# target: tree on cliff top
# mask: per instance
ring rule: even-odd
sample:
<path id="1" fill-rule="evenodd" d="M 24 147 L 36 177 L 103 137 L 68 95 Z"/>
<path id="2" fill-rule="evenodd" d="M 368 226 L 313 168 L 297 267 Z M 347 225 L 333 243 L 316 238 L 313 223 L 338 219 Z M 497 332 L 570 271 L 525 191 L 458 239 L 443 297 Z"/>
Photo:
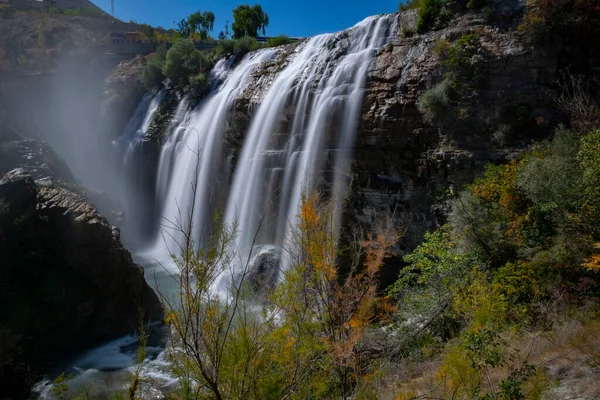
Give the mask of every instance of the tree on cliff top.
<path id="1" fill-rule="evenodd" d="M 233 10 L 234 20 L 232 26 L 234 38 L 238 39 L 245 36 L 256 37 L 258 36 L 258 32 L 261 31 L 263 35 L 266 33 L 266 28 L 269 23 L 268 15 L 263 11 L 261 5 L 248 6 L 250 5 L 240 5 Z"/>
<path id="2" fill-rule="evenodd" d="M 209 11 L 199 12 L 199 11 L 190 15 L 187 19 L 183 19 L 176 23 L 177 27 L 176 31 L 184 38 L 190 37 L 195 34 L 199 34 L 201 39 L 203 40 L 207 38 L 209 33 L 213 30 L 215 18 L 214 12 Z"/>
<path id="3" fill-rule="evenodd" d="M 209 11 L 202 12 L 204 13 L 197 12 L 190 15 L 187 20 L 188 25 L 192 33 L 198 33 L 203 41 L 205 39 L 208 37 L 208 33 L 212 31 L 214 26 L 215 17 L 214 13 Z"/>
<path id="4" fill-rule="evenodd" d="M 199 73 L 208 72 L 212 67 L 211 63 L 204 54 L 197 50 L 192 42 L 188 40 L 182 39 L 176 41 L 166 54 L 166 58 L 162 72 L 175 86 L 183 88 L 188 85 L 191 77 Z"/>

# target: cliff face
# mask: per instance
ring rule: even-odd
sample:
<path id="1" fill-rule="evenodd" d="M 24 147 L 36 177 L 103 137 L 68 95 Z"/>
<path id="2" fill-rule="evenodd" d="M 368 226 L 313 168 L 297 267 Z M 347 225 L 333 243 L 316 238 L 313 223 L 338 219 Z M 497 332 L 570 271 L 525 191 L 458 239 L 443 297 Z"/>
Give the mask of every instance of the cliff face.
<path id="1" fill-rule="evenodd" d="M 482 173 L 487 162 L 498 163 L 513 159 L 534 140 L 546 138 L 564 117 L 553 99 L 556 81 L 570 49 L 562 43 L 553 43 L 535 50 L 526 44 L 517 29 L 525 5 L 521 1 L 497 0 L 492 2 L 495 12 L 492 16 L 479 12 L 461 12 L 458 5 L 452 3 L 448 6 L 454 15 L 446 27 L 415 35 L 417 10 L 406 11 L 399 16 L 397 29 L 386 46 L 379 51 L 369 74 L 354 152 L 352 190 L 347 217 L 348 222 L 359 222 L 368 228 L 380 217 L 392 217 L 406 232 L 397 250 L 400 255 L 418 245 L 426 232 L 444 223 L 447 195 L 460 189 Z M 477 88 L 461 91 L 444 121 L 426 122 L 418 108 L 418 100 L 425 91 L 443 80 L 448 71 L 444 63 L 444 46 L 451 47 L 464 35 L 474 35 L 479 43 L 476 53 L 470 61 L 477 69 Z M 293 54 L 297 45 L 291 45 L 257 71 L 240 94 L 228 136 L 239 139 L 240 133 L 246 131 L 251 115 L 278 72 Z M 335 134 L 336 127 L 332 125 L 330 134 Z"/>
<path id="2" fill-rule="evenodd" d="M 1 398 L 26 398 L 33 383 L 57 361 L 94 344 L 130 333 L 139 327 L 141 312 L 145 321 L 162 319 L 162 308 L 157 296 L 145 281 L 143 269 L 133 262 L 131 255 L 121 244 L 119 230 L 111 225 L 83 196 L 95 198 L 95 203 L 110 207 L 102 194 L 83 189 L 75 182 L 68 169 L 45 143 L 22 138 L 3 127 L 0 132 L 0 179 L 0 304 L 0 384 L 2 388 Z M 7 170 L 16 167 L 27 168 L 21 169 Z"/>

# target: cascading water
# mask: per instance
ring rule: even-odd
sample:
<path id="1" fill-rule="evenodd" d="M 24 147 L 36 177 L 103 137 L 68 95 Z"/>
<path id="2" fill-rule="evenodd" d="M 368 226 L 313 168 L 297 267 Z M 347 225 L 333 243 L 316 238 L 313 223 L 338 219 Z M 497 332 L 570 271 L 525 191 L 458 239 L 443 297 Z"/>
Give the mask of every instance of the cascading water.
<path id="1" fill-rule="evenodd" d="M 168 92 L 167 90 L 162 90 L 157 93 L 147 94 L 141 101 L 126 126 L 123 134 L 117 140 L 113 141 L 113 145 L 117 150 L 121 158 L 119 174 L 121 179 L 119 181 L 123 186 L 117 191 L 121 196 L 119 202 L 124 206 L 127 222 L 123 229 L 132 233 L 125 236 L 130 239 L 135 237 L 135 241 L 129 240 L 129 246 L 136 246 L 148 238 L 146 233 L 152 225 L 152 220 L 146 216 L 153 210 L 153 202 L 150 200 L 154 191 L 153 179 L 148 167 L 151 162 L 148 158 L 148 147 L 153 147 L 155 143 L 148 143 L 147 137 L 154 115 Z"/>
<path id="2" fill-rule="evenodd" d="M 210 229 L 214 207 L 219 201 L 224 202 L 231 166 L 227 159 L 222 153 L 222 142 L 228 116 L 239 92 L 255 67 L 263 62 L 272 58 L 277 54 L 278 50 L 271 49 L 256 52 L 246 56 L 233 71 L 229 71 L 230 63 L 220 62 L 212 72 L 214 81 L 224 80 L 221 86 L 196 109 L 181 118 L 179 124 L 175 127 L 161 150 L 158 178 L 158 197 L 162 202 L 162 232 L 156 239 L 150 251 L 155 258 L 161 262 L 169 260 L 171 252 L 177 253 L 179 244 L 183 242 L 183 231 L 191 230 L 192 238 L 197 245 L 201 245 Z"/>
<path id="3" fill-rule="evenodd" d="M 270 279 L 276 279 L 275 273 L 288 266 L 283 247 L 289 243 L 296 221 L 303 192 L 317 187 L 321 177 L 331 182 L 330 193 L 338 202 L 344 196 L 348 179 L 348 164 L 355 136 L 367 73 L 377 49 L 385 43 L 394 16 L 370 17 L 348 31 L 312 38 L 276 79 L 257 111 L 246 138 L 227 204 L 226 221 L 239 227 L 235 247 L 243 260 L 254 260 L 250 265 L 264 263 L 265 258 L 271 258 L 270 271 L 260 271 Z M 286 127 L 286 119 L 290 115 L 292 124 Z"/>
<path id="4" fill-rule="evenodd" d="M 162 90 L 155 94 L 146 94 L 137 107 L 133 115 L 128 122 L 125 128 L 124 133 L 114 144 L 124 148 L 124 165 L 128 162 L 138 146 L 142 143 L 148 131 L 154 115 L 163 99 L 167 93 L 167 90 Z"/>
<path id="5" fill-rule="evenodd" d="M 231 159 L 223 151 L 226 127 L 237 96 L 259 64 L 276 57 L 278 49 L 261 50 L 248 55 L 233 69 L 230 61 L 220 61 L 212 71 L 213 93 L 193 110 L 183 98 L 177 108 L 160 151 L 154 199 L 161 211 L 163 230 L 152 241 L 147 251 L 139 255 L 150 264 L 154 258 L 169 268 L 170 252 L 176 252 L 183 236 L 178 228 L 191 228 L 193 239 L 199 247 L 209 231 L 213 212 L 225 206 L 225 223 L 236 223 L 238 230 L 235 246 L 240 259 L 248 259 L 270 279 L 276 279 L 276 272 L 288 266 L 282 248 L 290 241 L 304 190 L 325 187 L 336 202 L 343 198 L 349 178 L 349 164 L 354 143 L 367 74 L 378 48 L 386 42 L 388 31 L 393 31 L 394 17 L 389 15 L 369 18 L 347 31 L 315 37 L 299 46 L 287 65 L 277 76 L 255 112 L 238 158 L 231 183 Z M 71 384 L 84 389 L 91 380 L 106 380 L 110 373 L 117 375 L 122 368 L 134 369 L 135 355 L 130 351 L 135 339 L 126 337 L 93 350 L 77 360 L 78 375 Z M 137 159 L 153 116 L 166 93 L 145 96 L 138 107 L 122 138 L 114 144 L 121 150 L 124 171 L 140 170 Z M 145 361 L 142 374 L 166 388 L 177 383 L 171 375 L 166 356 L 159 348 L 150 349 L 157 358 Z M 41 381 L 36 390 L 43 399 L 50 395 L 51 384 Z M 129 377 L 115 376 L 115 387 L 120 387 Z M 136 198 L 127 210 L 135 212 Z M 232 276 L 223 276 L 222 285 Z"/>
<path id="6" fill-rule="evenodd" d="M 231 72 L 224 61 L 216 65 L 213 76 L 225 81 L 220 88 L 196 109 L 185 114 L 181 105 L 176 124 L 161 151 L 157 185 L 157 197 L 162 206 L 162 234 L 156 238 L 150 252 L 158 261 L 167 261 L 183 238 L 182 230 L 190 229 L 195 243 L 200 246 L 211 228 L 212 215 L 217 204 L 226 204 L 225 222 L 238 228 L 235 245 L 241 259 L 252 259 L 263 264 L 268 257 L 271 273 L 288 266 L 281 250 L 291 238 L 303 192 L 329 182 L 329 192 L 338 200 L 343 197 L 348 180 L 348 166 L 358 121 L 367 72 L 378 48 L 385 43 L 395 17 L 390 15 L 367 18 L 348 31 L 317 36 L 302 44 L 287 66 L 279 73 L 254 115 L 236 166 L 233 182 L 229 189 L 229 161 L 222 153 L 225 126 L 237 94 L 257 65 L 275 56 L 276 50 L 260 51 L 249 55 Z"/>
<path id="7" fill-rule="evenodd" d="M 190 229 L 196 246 L 201 246 L 211 228 L 212 213 L 226 203 L 225 222 L 231 227 L 234 223 L 238 229 L 234 245 L 240 260 L 253 259 L 253 264 L 267 265 L 267 275 L 274 275 L 288 264 L 281 250 L 291 238 L 303 192 L 329 182 L 329 191 L 337 201 L 343 197 L 349 177 L 349 161 L 354 141 L 367 73 L 377 50 L 385 43 L 394 20 L 392 15 L 369 17 L 349 30 L 315 37 L 300 45 L 290 62 L 278 75 L 254 114 L 235 168 L 233 183 L 229 183 L 231 164 L 222 151 L 225 126 L 237 95 L 257 65 L 274 57 L 278 50 L 264 50 L 250 54 L 232 71 L 224 60 L 213 69 L 213 78 L 224 80 L 223 84 L 197 108 L 186 113 L 181 105 L 170 135 L 161 151 L 157 185 L 157 197 L 162 207 L 163 228 L 146 255 L 167 263 L 172 252 L 177 253 L 183 238 L 182 230 Z"/>

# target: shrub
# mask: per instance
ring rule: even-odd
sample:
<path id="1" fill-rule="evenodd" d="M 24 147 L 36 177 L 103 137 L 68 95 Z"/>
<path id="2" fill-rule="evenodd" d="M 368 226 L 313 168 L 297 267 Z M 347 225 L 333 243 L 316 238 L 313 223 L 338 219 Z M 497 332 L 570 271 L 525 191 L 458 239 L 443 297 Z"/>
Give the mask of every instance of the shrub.
<path id="1" fill-rule="evenodd" d="M 447 27 L 453 16 L 453 13 L 449 10 L 445 10 L 440 13 L 438 18 L 439 22 L 439 28 L 442 28 Z"/>
<path id="2" fill-rule="evenodd" d="M 408 0 L 404 3 L 399 3 L 399 11 L 401 12 L 413 9 L 419 9 L 416 29 L 418 33 L 422 33 L 431 27 L 440 15 L 442 7 L 445 3 L 445 0 Z M 446 12 L 444 18 L 446 23 L 451 17 L 452 13 Z"/>
<path id="3" fill-rule="evenodd" d="M 479 38 L 474 34 L 468 34 L 462 36 L 453 46 L 448 49 L 448 58 L 441 64 L 450 69 L 459 83 L 469 82 L 474 80 L 475 69 L 475 65 L 472 58 L 478 53 L 480 46 Z"/>
<path id="4" fill-rule="evenodd" d="M 248 52 L 256 50 L 260 48 L 260 44 L 255 40 L 257 39 L 247 36 L 245 36 L 235 41 L 234 48 L 234 52 L 237 57 L 242 57 L 248 53 Z"/>
<path id="5" fill-rule="evenodd" d="M 270 48 L 273 47 L 281 46 L 293 43 L 292 39 L 284 35 L 281 35 L 276 37 L 272 37 L 267 40 L 266 47 Z"/>
<path id="6" fill-rule="evenodd" d="M 484 259 L 489 259 L 492 264 L 501 265 L 506 261 L 506 254 L 513 254 L 511 241 L 506 237 L 506 223 L 496 217 L 483 200 L 468 190 L 460 193 L 457 198 L 452 201 L 452 211 L 449 217 L 449 221 L 455 233 L 460 240 L 460 247 L 466 252 L 472 252 Z"/>
<path id="7" fill-rule="evenodd" d="M 221 58 L 234 54 L 235 50 L 235 41 L 233 40 L 223 39 L 225 40 L 219 40 L 217 41 L 217 45 L 215 49 L 215 54 L 218 59 Z"/>
<path id="8" fill-rule="evenodd" d="M 193 43 L 188 40 L 182 39 L 175 42 L 166 54 L 166 58 L 163 70 L 164 75 L 176 86 L 183 88 L 189 83 L 190 77 L 201 72 L 207 72 L 212 68 L 212 64 L 204 54 L 197 50 Z"/>
<path id="9" fill-rule="evenodd" d="M 439 16 L 442 6 L 446 3 L 442 0 L 419 0 L 419 11 L 416 28 L 417 32 L 421 33 L 428 29 L 432 26 L 438 16 Z"/>
<path id="10" fill-rule="evenodd" d="M 538 205 L 549 203 L 558 205 L 561 209 L 574 211 L 579 203 L 580 192 L 578 182 L 578 176 L 580 176 L 579 165 L 577 161 L 577 157 L 579 146 L 579 138 L 569 130 L 559 127 L 556 132 L 556 136 L 551 143 L 540 145 L 535 152 L 538 156 L 534 155 L 528 157 L 521 162 L 521 166 L 517 175 L 517 185 L 534 204 Z"/>
<path id="11" fill-rule="evenodd" d="M 7 19 L 11 17 L 13 12 L 13 8 L 9 5 L 3 4 L 4 5 L 0 5 L 0 18 L 5 19 Z"/>
<path id="12" fill-rule="evenodd" d="M 421 94 L 417 102 L 417 106 L 420 112 L 423 113 L 424 118 L 427 122 L 432 123 L 439 121 L 448 113 L 452 106 L 452 87 L 451 82 L 447 79 Z"/>
<path id="13" fill-rule="evenodd" d="M 541 394 L 548 386 L 546 380 L 542 379 L 543 369 L 529 364 L 526 358 L 522 361 L 517 349 L 511 348 L 507 342 L 500 337 L 496 330 L 488 328 L 467 332 L 462 335 L 459 341 L 450 345 L 444 357 L 444 363 L 438 374 L 438 379 L 444 384 L 441 390 L 447 396 L 438 396 L 434 398 L 505 399 L 517 400 L 524 399 L 539 399 Z M 500 381 L 493 385 L 495 379 Z"/>
<path id="14" fill-rule="evenodd" d="M 448 52 L 451 47 L 451 45 L 449 41 L 440 38 L 436 38 L 434 50 L 433 51 L 436 56 L 440 58 L 445 59 L 448 57 Z"/>
<path id="15" fill-rule="evenodd" d="M 491 138 L 493 142 L 494 143 L 498 146 L 503 147 L 506 143 L 507 138 L 509 137 L 512 131 L 512 129 L 510 125 L 506 124 L 500 124 L 492 134 Z"/>
<path id="16" fill-rule="evenodd" d="M 494 275 L 493 285 L 499 292 L 503 294 L 508 302 L 514 306 L 529 302 L 533 302 L 540 298 L 544 294 L 544 281 L 552 276 L 552 269 L 544 265 L 535 264 L 527 261 L 518 260 L 513 262 L 508 262 L 497 270 Z M 514 307 L 511 313 L 516 313 Z"/>
<path id="17" fill-rule="evenodd" d="M 600 236 L 600 224 L 597 223 L 600 221 L 600 130 L 597 130 L 582 137 L 580 149 L 578 156 L 582 171 L 582 186 L 584 198 L 584 210 L 589 215 L 591 220 L 596 222 L 596 236 Z"/>
<path id="18" fill-rule="evenodd" d="M 483 7 L 481 11 L 484 19 L 488 24 L 492 24 L 496 19 L 496 14 L 493 7 L 487 5 Z"/>
<path id="19" fill-rule="evenodd" d="M 418 8 L 420 7 L 420 1 L 418 0 L 408 0 L 404 3 L 399 3 L 399 10 L 400 12 Z"/>
<path id="20" fill-rule="evenodd" d="M 238 265 L 239 256 L 234 249 L 235 230 L 225 228 L 217 221 L 217 232 L 209 239 L 205 249 L 197 249 L 189 238 L 181 244 L 181 256 L 174 258 L 180 272 L 177 276 L 182 289 L 166 306 L 167 321 L 172 328 L 174 349 L 170 354 L 174 371 L 181 381 L 183 398 L 199 398 L 197 388 L 203 390 L 201 398 L 229 399 L 348 398 L 359 380 L 365 376 L 360 349 L 361 340 L 378 307 L 384 301 L 379 296 L 377 275 L 398 236 L 385 228 L 361 243 L 364 266 L 354 266 L 348 276 L 338 277 L 338 235 L 330 228 L 332 213 L 330 206 L 321 203 L 317 194 L 304 199 L 299 212 L 299 227 L 293 243 L 289 248 L 291 260 L 298 260 L 284 272 L 281 280 L 261 305 L 262 310 L 257 310 L 256 293 L 252 292 L 252 266 L 249 260 Z M 212 288 L 221 275 L 230 276 L 234 270 L 237 275 L 227 287 L 229 295 L 219 296 Z"/>
<path id="21" fill-rule="evenodd" d="M 100 18 L 108 18 L 109 16 L 101 10 L 94 7 L 82 7 L 78 8 L 72 9 L 67 9 L 62 12 L 66 15 L 77 16 L 91 17 Z"/>
<path id="22" fill-rule="evenodd" d="M 141 80 L 145 87 L 149 90 L 154 90 L 160 87 L 166 76 L 163 73 L 163 64 L 159 60 L 153 59 L 146 63 L 142 72 Z"/>
<path id="23" fill-rule="evenodd" d="M 600 127 L 600 107 L 596 101 L 592 98 L 590 81 L 584 76 L 571 75 L 567 73 L 563 73 L 558 83 L 561 91 L 560 95 L 556 98 L 556 102 L 565 112 L 569 116 L 571 124 L 578 130 L 580 134 L 586 134 Z"/>
<path id="24" fill-rule="evenodd" d="M 188 86 L 188 91 L 191 101 L 195 102 L 199 102 L 200 99 L 207 95 L 210 91 L 210 83 L 209 79 L 206 74 L 202 73 L 194 75 L 190 78 L 190 82 Z"/>
<path id="25" fill-rule="evenodd" d="M 583 40 L 596 38 L 600 33 L 600 6 L 597 1 L 575 0 L 528 0 L 527 8 L 519 28 L 526 40 L 532 43 L 555 38 L 575 42 Z"/>
<path id="26" fill-rule="evenodd" d="M 404 321 L 411 321 L 405 330 L 405 335 L 412 336 L 427 322 L 429 326 L 428 333 L 432 339 L 439 341 L 448 336 L 459 324 L 451 311 L 451 305 L 457 295 L 465 290 L 468 282 L 468 277 L 473 269 L 478 265 L 479 259 L 472 253 L 464 253 L 457 248 L 454 235 L 450 226 L 445 226 L 432 233 L 426 233 L 423 243 L 408 255 L 403 258 L 407 266 L 401 270 L 398 280 L 387 291 L 392 297 L 401 301 L 402 306 L 398 313 Z"/>
<path id="27" fill-rule="evenodd" d="M 405 25 L 402 25 L 402 29 L 401 27 L 402 32 L 402 36 L 406 38 L 407 37 L 411 37 L 414 33 L 414 31 L 409 27 Z"/>
<path id="28" fill-rule="evenodd" d="M 469 0 L 466 5 L 467 9 L 474 10 L 478 10 L 482 8 L 487 4 L 487 0 Z"/>

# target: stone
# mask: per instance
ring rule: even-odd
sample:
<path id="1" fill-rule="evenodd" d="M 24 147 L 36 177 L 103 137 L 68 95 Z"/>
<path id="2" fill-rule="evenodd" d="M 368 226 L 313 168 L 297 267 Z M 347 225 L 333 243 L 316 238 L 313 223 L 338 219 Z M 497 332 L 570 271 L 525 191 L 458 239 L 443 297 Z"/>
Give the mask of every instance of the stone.
<path id="1" fill-rule="evenodd" d="M 121 244 L 118 233 L 98 211 L 80 195 L 71 191 L 59 182 L 48 179 L 35 182 L 30 174 L 22 168 L 8 172 L 0 181 L 0 301 L 0 331 L 4 337 L 13 338 L 9 343 L 0 345 L 0 379 L 3 395 L 13 398 L 25 397 L 34 380 L 52 365 L 77 351 L 132 332 L 140 326 L 141 317 L 146 321 L 161 321 L 163 316 L 160 300 L 145 281 L 143 269 L 133 262 L 131 255 Z"/>

